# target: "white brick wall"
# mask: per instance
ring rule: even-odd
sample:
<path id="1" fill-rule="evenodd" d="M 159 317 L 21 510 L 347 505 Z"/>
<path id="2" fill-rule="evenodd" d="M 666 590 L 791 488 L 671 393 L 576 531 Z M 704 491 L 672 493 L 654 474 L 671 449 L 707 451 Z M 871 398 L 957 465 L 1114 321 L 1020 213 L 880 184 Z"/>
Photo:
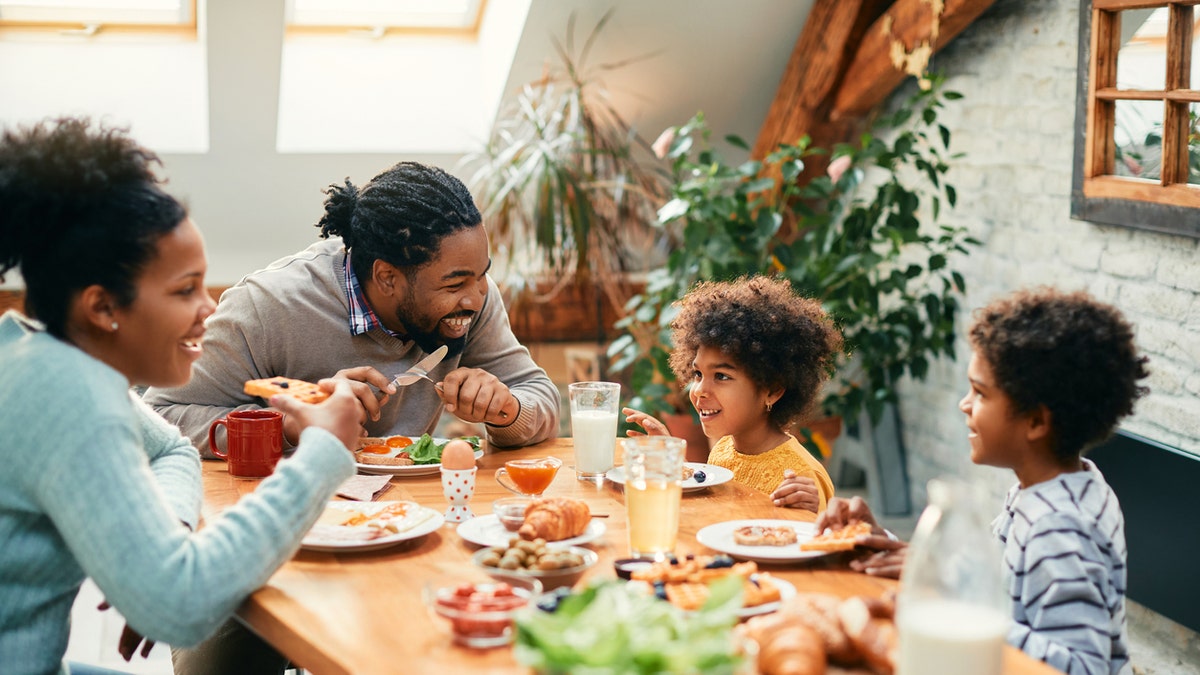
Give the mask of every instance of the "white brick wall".
<path id="1" fill-rule="evenodd" d="M 966 227 L 985 244 L 955 266 L 963 272 L 969 289 L 964 303 L 968 311 L 1018 287 L 1048 284 L 1069 290 L 1084 289 L 1118 306 L 1137 327 L 1139 345 L 1151 359 L 1151 394 L 1140 401 L 1134 415 L 1123 423 L 1126 429 L 1173 446 L 1200 452 L 1200 241 L 1070 220 L 1069 201 L 1074 150 L 1078 4 L 1075 0 L 1000 0 L 933 60 L 932 68 L 946 74 L 949 87 L 965 94 L 941 114 L 953 135 L 952 151 L 965 153 L 949 173 L 949 182 L 959 188 L 960 200 L 949 220 Z M 1000 496 L 1013 480 L 1011 472 L 971 466 L 963 418 L 956 405 L 965 390 L 968 345 L 960 337 L 957 361 L 935 364 L 926 382 L 903 382 L 901 411 L 915 510 L 925 505 L 924 482 L 938 475 L 953 472 Z M 893 99 L 902 101 L 912 90 L 905 87 Z"/>

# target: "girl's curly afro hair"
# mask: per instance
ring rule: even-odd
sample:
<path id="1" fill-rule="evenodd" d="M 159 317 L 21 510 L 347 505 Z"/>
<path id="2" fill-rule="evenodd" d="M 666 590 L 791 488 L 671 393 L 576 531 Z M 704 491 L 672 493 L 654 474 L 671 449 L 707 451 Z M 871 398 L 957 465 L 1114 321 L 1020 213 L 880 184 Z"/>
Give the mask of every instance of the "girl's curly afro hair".
<path id="1" fill-rule="evenodd" d="M 784 393 L 769 413 L 770 421 L 781 430 L 809 413 L 814 406 L 822 385 L 828 378 L 842 349 L 842 336 L 818 301 L 796 295 L 788 281 L 752 276 L 729 282 L 705 282 L 698 285 L 676 304 L 680 311 L 672 323 L 674 347 L 670 357 L 670 364 L 679 382 L 690 382 L 693 369 L 693 363 L 700 346 L 715 347 L 741 367 L 756 385 L 765 389 L 784 388 Z"/>

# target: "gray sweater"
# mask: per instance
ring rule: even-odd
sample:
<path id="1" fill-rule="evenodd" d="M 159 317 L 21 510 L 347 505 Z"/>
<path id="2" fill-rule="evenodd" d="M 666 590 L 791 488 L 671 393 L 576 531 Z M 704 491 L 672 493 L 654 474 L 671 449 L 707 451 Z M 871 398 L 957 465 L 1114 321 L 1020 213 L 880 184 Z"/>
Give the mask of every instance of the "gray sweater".
<path id="1" fill-rule="evenodd" d="M 195 533 L 201 501 L 200 462 L 189 442 L 129 392 L 125 376 L 10 311 L 0 321 L 0 492 L 0 673 L 21 675 L 66 672 L 61 662 L 67 646 L 71 607 L 84 577 L 90 577 L 133 629 L 150 639 L 182 646 L 196 643 L 210 634 L 294 552 L 340 482 L 354 472 L 350 456 L 337 438 L 322 429 L 306 429 L 299 449 L 256 489 Z"/>
<path id="2" fill-rule="evenodd" d="M 340 238 L 330 238 L 249 275 L 223 294 L 215 312 L 208 320 L 203 355 L 195 365 L 193 377 L 186 386 L 170 389 L 150 388 L 144 399 L 168 420 L 178 425 L 206 457 L 212 457 L 207 436 L 210 423 L 232 410 L 261 408 L 264 402 L 241 391 L 246 380 L 278 376 L 317 381 L 348 367 L 371 366 L 388 376 L 398 374 L 426 355 L 414 342 L 397 339 L 377 327 L 362 335 L 351 335 L 344 263 L 346 253 Z M 499 291 L 489 277 L 489 291 L 483 307 L 471 325 L 463 352 L 445 360 L 429 374 L 436 381 L 458 366 L 482 369 L 499 378 L 520 402 L 519 417 L 507 426 L 487 426 L 488 440 L 493 447 L 517 447 L 557 436 L 560 392 L 513 335 Z M 370 436 L 419 435 L 433 432 L 444 406 L 439 397 L 423 382 L 399 390 L 381 410 L 380 420 L 366 424 Z"/>

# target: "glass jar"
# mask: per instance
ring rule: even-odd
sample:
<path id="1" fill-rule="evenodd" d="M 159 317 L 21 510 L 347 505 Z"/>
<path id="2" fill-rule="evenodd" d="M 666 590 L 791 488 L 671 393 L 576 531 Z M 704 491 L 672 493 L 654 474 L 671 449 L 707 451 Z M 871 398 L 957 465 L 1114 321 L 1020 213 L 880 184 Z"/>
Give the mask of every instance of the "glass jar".
<path id="1" fill-rule="evenodd" d="M 1011 615 L 1002 569 L 1002 553 L 991 531 L 986 508 L 981 504 L 977 491 L 964 484 L 933 480 L 928 485 L 928 505 L 920 517 L 905 560 L 897 604 L 897 628 L 901 639 L 897 675 L 1001 675 L 1003 650 Z"/>

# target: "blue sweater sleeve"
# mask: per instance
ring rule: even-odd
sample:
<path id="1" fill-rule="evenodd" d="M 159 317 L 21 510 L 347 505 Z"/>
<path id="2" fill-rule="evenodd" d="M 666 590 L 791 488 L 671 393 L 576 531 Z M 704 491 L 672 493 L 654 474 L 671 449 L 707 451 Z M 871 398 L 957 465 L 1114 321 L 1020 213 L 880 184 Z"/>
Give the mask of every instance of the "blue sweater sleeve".
<path id="1" fill-rule="evenodd" d="M 43 486 L 37 491 L 43 508 L 80 565 L 135 630 L 153 640 L 184 646 L 199 642 L 225 620 L 248 595 L 263 584 L 279 566 L 294 554 L 304 533 L 312 526 L 338 484 L 354 471 L 351 456 L 333 435 L 321 429 L 307 429 L 295 454 L 279 464 L 274 474 L 261 483 L 256 490 L 195 534 L 182 525 L 163 490 L 182 475 L 173 469 L 164 472 L 165 481 L 156 480 L 152 464 L 168 461 L 174 451 L 159 452 L 148 464 L 133 427 L 114 424 L 90 431 L 88 441 L 67 449 L 42 475 Z"/>
<path id="2" fill-rule="evenodd" d="M 132 393 L 134 412 L 140 428 L 144 446 L 152 472 L 166 500 L 179 520 L 193 530 L 198 527 L 202 497 L 201 475 L 199 453 L 178 428 L 168 423 Z"/>
<path id="3" fill-rule="evenodd" d="M 1013 599 L 1023 605 L 1026 621 L 1014 623 L 1008 637 L 1008 642 L 1029 654 L 1070 675 L 1108 675 L 1111 657 L 1110 612 L 1106 599 L 1109 574 L 1105 560 L 1084 524 L 1069 515 L 1054 514 L 1039 518 L 1031 526 L 1025 545 L 1025 569 L 1019 597 Z"/>

